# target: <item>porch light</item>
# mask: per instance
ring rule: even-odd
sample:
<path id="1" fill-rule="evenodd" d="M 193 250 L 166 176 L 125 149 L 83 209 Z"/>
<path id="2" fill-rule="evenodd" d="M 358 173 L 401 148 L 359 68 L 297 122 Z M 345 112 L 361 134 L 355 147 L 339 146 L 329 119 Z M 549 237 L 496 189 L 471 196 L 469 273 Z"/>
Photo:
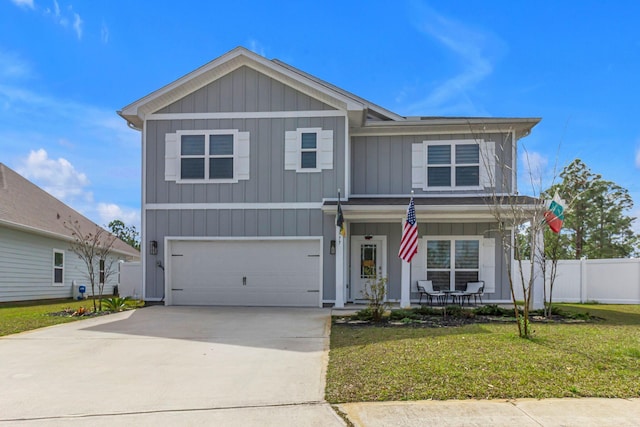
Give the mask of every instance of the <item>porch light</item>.
<path id="1" fill-rule="evenodd" d="M 155 240 L 151 240 L 150 242 L 149 251 L 150 255 L 157 255 L 158 251 L 158 242 Z"/>
<path id="2" fill-rule="evenodd" d="M 335 240 L 331 240 L 330 243 L 330 255 L 335 255 L 336 253 L 336 242 Z"/>
<path id="3" fill-rule="evenodd" d="M 366 235 L 364 236 L 365 240 L 371 240 L 373 237 L 373 235 Z"/>

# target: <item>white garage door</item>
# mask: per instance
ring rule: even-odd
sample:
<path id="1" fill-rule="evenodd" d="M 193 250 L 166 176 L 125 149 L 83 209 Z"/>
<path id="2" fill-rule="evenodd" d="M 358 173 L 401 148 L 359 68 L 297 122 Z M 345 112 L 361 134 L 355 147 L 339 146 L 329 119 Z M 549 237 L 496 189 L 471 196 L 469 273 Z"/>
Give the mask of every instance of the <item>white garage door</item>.
<path id="1" fill-rule="evenodd" d="M 169 303 L 175 305 L 232 305 L 255 306 L 320 306 L 320 240 L 260 240 L 256 241 L 238 240 L 226 241 L 172 241 L 169 246 L 171 267 L 169 289 L 171 296 Z"/>

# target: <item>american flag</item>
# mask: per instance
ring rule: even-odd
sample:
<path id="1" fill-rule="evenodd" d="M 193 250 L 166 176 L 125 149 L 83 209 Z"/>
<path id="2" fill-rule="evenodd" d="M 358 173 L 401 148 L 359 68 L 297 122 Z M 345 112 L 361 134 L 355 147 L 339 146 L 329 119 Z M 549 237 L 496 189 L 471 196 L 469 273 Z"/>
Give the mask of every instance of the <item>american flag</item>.
<path id="1" fill-rule="evenodd" d="M 413 257 L 417 254 L 418 248 L 418 234 L 416 217 L 414 201 L 412 196 L 407 212 L 406 221 L 403 228 L 399 254 L 398 256 L 406 262 L 410 263 Z"/>

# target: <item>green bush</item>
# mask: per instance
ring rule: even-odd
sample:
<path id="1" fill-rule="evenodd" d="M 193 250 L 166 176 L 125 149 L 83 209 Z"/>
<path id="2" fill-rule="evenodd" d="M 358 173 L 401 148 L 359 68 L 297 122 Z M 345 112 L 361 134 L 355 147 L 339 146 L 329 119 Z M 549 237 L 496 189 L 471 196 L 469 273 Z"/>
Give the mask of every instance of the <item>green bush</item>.
<path id="1" fill-rule="evenodd" d="M 390 312 L 389 319 L 392 320 L 398 320 L 403 321 L 403 319 L 419 319 L 420 315 L 420 314 L 413 310 L 407 309 L 399 309 L 397 310 L 393 310 Z"/>
<path id="2" fill-rule="evenodd" d="M 442 310 L 440 309 L 434 308 L 427 306 L 421 306 L 421 307 L 413 309 L 414 312 L 420 315 L 425 316 L 431 316 L 442 315 Z"/>
<path id="3" fill-rule="evenodd" d="M 360 310 L 353 314 L 351 317 L 352 320 L 370 321 L 373 320 L 374 316 L 372 310 L 368 307 Z"/>
<path id="4" fill-rule="evenodd" d="M 487 305 L 473 309 L 473 313 L 477 315 L 495 316 L 508 317 L 513 317 L 514 313 L 513 309 L 509 309 L 501 307 L 495 304 L 490 304 L 492 305 Z"/>
<path id="5" fill-rule="evenodd" d="M 123 298 L 121 297 L 113 297 L 111 298 L 106 298 L 102 300 L 102 304 L 104 308 L 104 310 L 112 312 L 118 312 L 126 310 L 128 307 L 128 301 L 132 298 L 128 297 Z"/>

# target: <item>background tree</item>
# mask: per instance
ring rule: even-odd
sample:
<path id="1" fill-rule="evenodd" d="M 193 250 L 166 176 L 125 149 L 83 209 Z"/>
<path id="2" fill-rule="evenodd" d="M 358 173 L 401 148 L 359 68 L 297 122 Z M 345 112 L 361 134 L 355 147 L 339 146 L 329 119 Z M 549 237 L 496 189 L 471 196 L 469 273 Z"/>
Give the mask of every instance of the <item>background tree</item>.
<path id="1" fill-rule="evenodd" d="M 112 234 L 113 234 L 122 240 L 126 243 L 138 250 L 140 250 L 139 232 L 136 230 L 135 226 L 128 226 L 122 221 L 118 219 L 115 219 L 108 224 L 108 227 Z"/>
<path id="2" fill-rule="evenodd" d="M 104 286 L 108 279 L 116 272 L 115 265 L 117 259 L 111 254 L 114 243 L 117 237 L 109 233 L 104 229 L 96 225 L 93 231 L 83 231 L 80 223 L 76 220 L 70 220 L 63 223 L 64 227 L 71 232 L 73 239 L 71 246 L 71 251 L 75 253 L 84 263 L 86 267 L 86 271 L 85 275 L 90 284 L 93 298 L 94 311 L 99 310 L 96 306 L 95 291 L 97 285 L 98 291 L 99 309 L 102 310 L 102 301 Z"/>
<path id="3" fill-rule="evenodd" d="M 601 175 L 593 173 L 580 159 L 576 159 L 560 173 L 562 181 L 545 192 L 548 198 L 557 191 L 569 204 L 569 208 L 565 214 L 564 232 L 560 242 L 567 245 L 566 251 L 560 253 L 562 257 L 578 259 L 585 257 L 593 259 L 610 258 L 621 258 L 638 255 L 640 238 L 632 229 L 634 218 L 624 214 L 633 208 L 633 201 L 627 190 L 612 182 L 602 179 Z M 553 239 L 545 239 L 545 244 L 553 244 Z"/>

